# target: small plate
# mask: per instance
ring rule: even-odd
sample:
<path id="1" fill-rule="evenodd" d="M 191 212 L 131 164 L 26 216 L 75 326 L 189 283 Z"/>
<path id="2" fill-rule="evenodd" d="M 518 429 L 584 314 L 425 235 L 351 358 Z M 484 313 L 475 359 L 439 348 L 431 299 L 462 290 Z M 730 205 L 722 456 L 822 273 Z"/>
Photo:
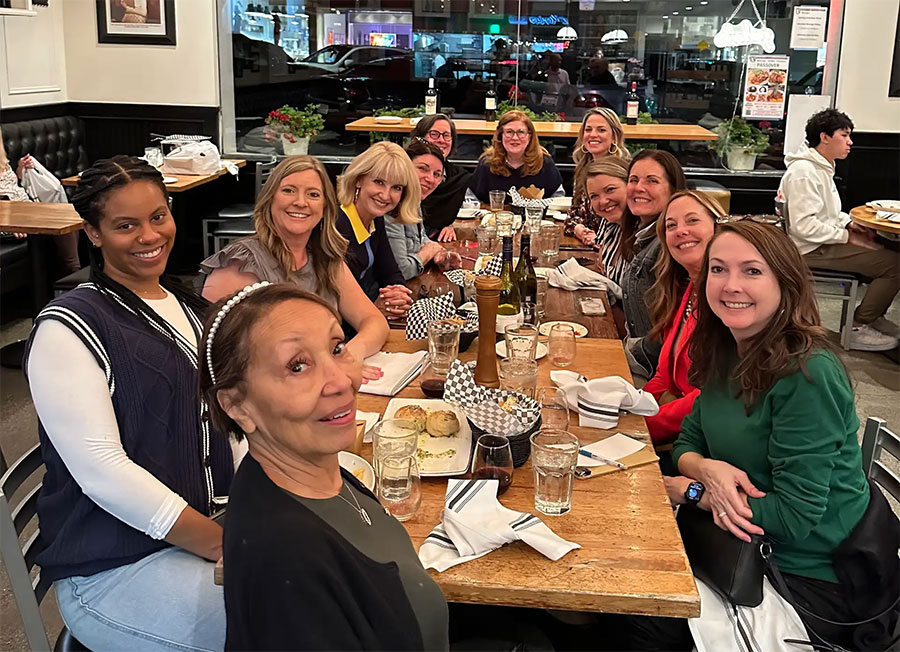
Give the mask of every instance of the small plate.
<path id="1" fill-rule="evenodd" d="M 472 432 L 469 426 L 466 413 L 461 407 L 439 399 L 392 398 L 386 406 L 383 419 L 390 419 L 402 407 L 408 405 L 416 405 L 430 411 L 447 410 L 454 412 L 460 424 L 460 431 L 452 437 L 434 437 L 424 432 L 419 435 L 419 450 L 433 454 L 430 458 L 419 457 L 419 468 L 421 477 L 442 477 L 459 475 L 468 472 L 472 446 Z M 451 449 L 455 450 L 453 456 L 435 457 Z"/>
<path id="2" fill-rule="evenodd" d="M 422 118 L 420 117 L 416 117 L 414 118 L 410 118 L 410 124 L 411 126 L 415 126 Z"/>
<path id="3" fill-rule="evenodd" d="M 867 203 L 867 205 L 871 207 L 875 208 L 879 210 L 885 210 L 889 211 L 900 212 L 900 201 L 896 200 L 878 200 Z"/>
<path id="4" fill-rule="evenodd" d="M 548 352 L 548 346 L 541 342 L 537 342 L 535 359 L 538 360 L 546 356 Z M 496 343 L 495 348 L 497 355 L 503 358 L 506 358 L 506 341 L 500 341 Z"/>
<path id="5" fill-rule="evenodd" d="M 375 473 L 373 468 L 370 463 L 358 455 L 345 451 L 338 452 L 339 465 L 351 473 L 365 486 L 371 491 L 374 491 L 375 483 Z"/>
<path id="6" fill-rule="evenodd" d="M 571 209 L 572 201 L 572 197 L 556 197 L 551 199 L 548 208 L 554 211 L 567 211 Z"/>
<path id="7" fill-rule="evenodd" d="M 551 321 L 540 324 L 539 333 L 545 336 L 549 336 L 550 331 L 553 326 L 559 324 L 563 324 L 572 326 L 575 332 L 576 338 L 582 338 L 588 335 L 588 329 L 583 325 L 577 323 L 566 321 Z"/>
<path id="8" fill-rule="evenodd" d="M 169 184 L 178 182 L 178 178 L 173 176 L 163 176 L 163 181 L 165 184 Z"/>
<path id="9" fill-rule="evenodd" d="M 546 215 L 556 221 L 565 222 L 567 218 L 567 214 L 565 212 L 551 211 L 547 211 Z"/>
<path id="10" fill-rule="evenodd" d="M 402 122 L 403 118 L 396 116 L 376 116 L 374 119 L 376 123 L 385 124 L 398 124 Z"/>
<path id="11" fill-rule="evenodd" d="M 475 219 L 481 217 L 483 213 L 483 210 L 479 208 L 460 208 L 457 215 L 457 219 Z"/>

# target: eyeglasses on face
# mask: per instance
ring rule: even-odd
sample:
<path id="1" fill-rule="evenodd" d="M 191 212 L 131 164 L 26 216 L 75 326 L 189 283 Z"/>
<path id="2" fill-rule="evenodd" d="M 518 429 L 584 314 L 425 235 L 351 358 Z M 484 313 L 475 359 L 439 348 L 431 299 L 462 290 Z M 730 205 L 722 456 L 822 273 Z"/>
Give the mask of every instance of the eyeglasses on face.
<path id="1" fill-rule="evenodd" d="M 442 132 L 435 130 L 431 130 L 427 132 L 428 137 L 435 141 L 442 140 L 450 142 L 452 139 L 452 132 Z"/>
<path id="2" fill-rule="evenodd" d="M 524 129 L 515 130 L 511 129 L 503 129 L 502 134 L 504 137 L 511 138 L 515 137 L 516 138 L 522 139 L 528 136 L 529 132 Z"/>

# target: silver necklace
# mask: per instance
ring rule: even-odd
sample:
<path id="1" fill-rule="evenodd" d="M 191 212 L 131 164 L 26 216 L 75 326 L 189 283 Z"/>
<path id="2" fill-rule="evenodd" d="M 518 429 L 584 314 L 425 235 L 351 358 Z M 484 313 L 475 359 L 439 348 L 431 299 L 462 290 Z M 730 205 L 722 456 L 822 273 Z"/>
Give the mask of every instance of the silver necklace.
<path id="1" fill-rule="evenodd" d="M 343 484 L 337 496 L 351 507 L 357 511 L 361 519 L 367 526 L 371 526 L 372 522 L 366 510 L 360 506 L 358 501 L 350 488 L 348 486 L 348 492 L 355 503 L 352 503 L 342 496 L 344 484 Z"/>

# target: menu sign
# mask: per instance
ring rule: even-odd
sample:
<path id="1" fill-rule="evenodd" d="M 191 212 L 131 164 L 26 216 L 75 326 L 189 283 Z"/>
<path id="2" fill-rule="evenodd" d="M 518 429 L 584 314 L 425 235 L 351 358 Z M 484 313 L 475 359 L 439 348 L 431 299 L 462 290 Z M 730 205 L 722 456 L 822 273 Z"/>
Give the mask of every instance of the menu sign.
<path id="1" fill-rule="evenodd" d="M 790 42 L 791 49 L 819 49 L 824 45 L 828 8 L 817 6 L 795 6 L 794 12 Z"/>
<path id="2" fill-rule="evenodd" d="M 768 119 L 781 120 L 784 116 L 786 87 L 788 72 L 789 56 L 760 56 L 750 55 L 748 59 L 744 91 L 742 116 L 746 119 Z"/>

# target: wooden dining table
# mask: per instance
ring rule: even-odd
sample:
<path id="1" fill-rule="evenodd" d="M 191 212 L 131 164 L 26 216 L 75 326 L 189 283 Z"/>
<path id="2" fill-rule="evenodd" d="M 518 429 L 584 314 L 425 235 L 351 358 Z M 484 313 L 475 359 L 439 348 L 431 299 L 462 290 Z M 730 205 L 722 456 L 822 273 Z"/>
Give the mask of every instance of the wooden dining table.
<path id="1" fill-rule="evenodd" d="M 698 617 L 699 597 L 657 463 L 652 463 L 574 482 L 571 512 L 563 516 L 538 516 L 559 536 L 582 546 L 553 562 L 521 541 L 508 544 L 480 558 L 453 567 L 441 573 L 429 571 L 450 602 L 676 617 Z M 632 380 L 621 343 L 611 339 L 579 338 L 574 362 L 567 368 L 590 377 L 617 376 Z M 404 523 L 416 549 L 441 519 L 448 479 L 427 477 L 422 480 L 422 504 L 416 516 Z M 644 418 L 622 413 L 616 428 L 607 430 L 578 427 L 577 415 L 570 412 L 570 430 L 584 445 L 620 432 L 651 445 Z M 516 511 L 534 513 L 534 482 L 530 461 L 514 471 L 512 486 L 499 499 L 503 505 Z M 384 350 L 410 352 L 426 349 L 426 340 L 406 341 L 403 332 L 392 330 Z M 391 398 L 359 393 L 357 409 L 382 414 Z M 551 364 L 547 357 L 539 361 L 538 385 L 550 385 Z M 416 379 L 399 393 L 397 397 L 425 399 Z M 477 345 L 458 357 L 465 362 L 474 359 Z M 365 444 L 361 455 L 371 461 L 371 445 Z"/>
<path id="2" fill-rule="evenodd" d="M 170 177 L 175 179 L 175 180 L 165 184 L 169 193 L 177 193 L 187 191 L 210 182 L 228 173 L 228 169 L 223 166 L 217 172 L 208 174 L 194 175 L 174 174 L 163 172 L 164 177 Z M 74 175 L 61 180 L 62 185 L 72 187 L 77 185 L 80 179 L 80 175 Z M 243 159 L 229 159 L 222 160 L 232 163 L 239 168 L 244 167 L 247 161 Z"/>
<path id="3" fill-rule="evenodd" d="M 867 205 L 863 205 L 851 209 L 849 214 L 853 222 L 862 226 L 873 229 L 882 235 L 894 239 L 900 238 L 900 223 L 888 221 L 877 217 L 877 211 Z M 900 213 L 895 214 L 900 215 Z"/>

